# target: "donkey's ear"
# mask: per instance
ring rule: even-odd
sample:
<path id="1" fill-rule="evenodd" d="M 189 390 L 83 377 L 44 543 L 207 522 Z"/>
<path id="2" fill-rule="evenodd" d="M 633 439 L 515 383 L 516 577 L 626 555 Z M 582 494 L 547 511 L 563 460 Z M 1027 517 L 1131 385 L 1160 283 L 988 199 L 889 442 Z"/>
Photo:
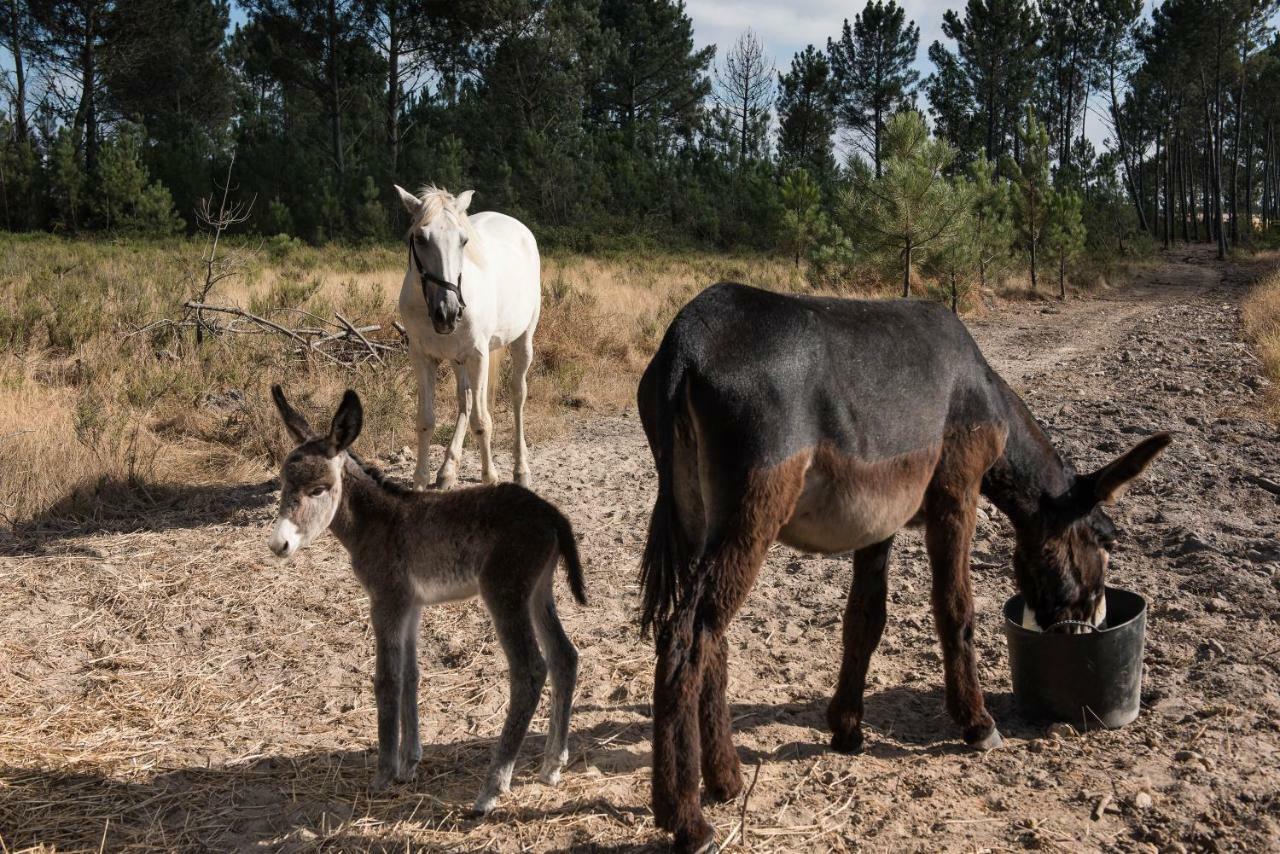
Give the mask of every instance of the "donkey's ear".
<path id="1" fill-rule="evenodd" d="M 411 216 L 415 216 L 421 207 L 421 201 L 413 194 L 398 185 L 394 185 L 402 203 L 407 211 Z"/>
<path id="2" fill-rule="evenodd" d="M 471 203 L 475 190 L 469 190 L 458 194 L 455 198 L 455 209 L 460 213 L 465 213 Z"/>
<path id="3" fill-rule="evenodd" d="M 1173 440 L 1168 432 L 1159 432 L 1140 442 L 1120 457 L 1080 479 L 1089 491 L 1083 496 L 1090 506 L 1100 503 L 1110 504 L 1122 497 L 1127 488 Z"/>
<path id="4" fill-rule="evenodd" d="M 329 442 L 335 453 L 339 453 L 346 450 L 356 439 L 361 431 L 363 419 L 362 405 L 358 396 L 354 390 L 348 389 L 344 394 L 338 410 L 333 419 L 329 436 Z"/>
<path id="5" fill-rule="evenodd" d="M 314 436 L 314 432 L 305 417 L 291 406 L 287 401 L 280 385 L 275 383 L 271 389 L 274 402 L 290 435 L 299 443 L 305 442 Z"/>

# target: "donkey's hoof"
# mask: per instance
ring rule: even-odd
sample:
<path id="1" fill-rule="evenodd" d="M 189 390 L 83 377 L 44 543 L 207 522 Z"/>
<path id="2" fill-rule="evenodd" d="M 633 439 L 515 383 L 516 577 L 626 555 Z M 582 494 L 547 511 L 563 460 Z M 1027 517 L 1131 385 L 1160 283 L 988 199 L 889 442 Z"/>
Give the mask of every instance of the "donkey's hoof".
<path id="1" fill-rule="evenodd" d="M 473 815 L 480 817 L 486 816 L 494 810 L 498 799 L 498 794 L 483 794 L 478 797 L 473 806 L 472 811 Z"/>
<path id="2" fill-rule="evenodd" d="M 976 733 L 971 737 L 966 737 L 966 742 L 970 748 L 979 751 L 987 751 L 1003 747 L 1004 741 L 996 727 L 992 726 L 986 734 Z"/>
<path id="3" fill-rule="evenodd" d="M 734 800 L 741 792 L 744 787 L 740 772 L 727 781 L 706 781 L 703 800 L 707 803 L 724 803 Z"/>
<path id="4" fill-rule="evenodd" d="M 415 762 L 403 761 L 400 771 L 394 777 L 395 782 L 403 784 L 412 782 L 416 778 L 418 763 L 414 761 Z"/>
<path id="5" fill-rule="evenodd" d="M 558 764 L 554 766 L 544 766 L 540 771 L 539 778 L 542 783 L 549 786 L 557 786 L 561 780 L 561 768 Z"/>
<path id="6" fill-rule="evenodd" d="M 720 850 L 715 840 L 714 829 L 704 821 L 700 821 L 696 827 L 688 831 L 677 832 L 674 837 L 672 850 L 678 854 L 717 854 Z"/>
<path id="7" fill-rule="evenodd" d="M 397 779 L 397 774 L 389 770 L 384 770 L 380 769 L 374 775 L 370 783 L 370 790 L 376 792 L 382 792 L 387 790 L 393 786 Z"/>
<path id="8" fill-rule="evenodd" d="M 845 733 L 833 733 L 831 739 L 831 749 L 836 752 L 848 755 L 861 753 L 863 746 L 863 734 L 859 728 Z"/>

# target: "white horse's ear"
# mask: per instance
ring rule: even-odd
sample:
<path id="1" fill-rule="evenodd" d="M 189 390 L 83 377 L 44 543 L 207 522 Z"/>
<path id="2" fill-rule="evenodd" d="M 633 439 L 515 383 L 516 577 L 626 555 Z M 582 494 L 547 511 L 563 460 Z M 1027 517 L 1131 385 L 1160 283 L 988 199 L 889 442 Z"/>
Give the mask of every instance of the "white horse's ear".
<path id="1" fill-rule="evenodd" d="M 468 190 L 455 197 L 455 209 L 460 213 L 465 213 L 469 206 L 475 191 L 473 190 Z"/>
<path id="2" fill-rule="evenodd" d="M 413 194 L 398 185 L 394 186 L 407 212 L 412 216 L 416 215 L 421 207 L 421 201 Z"/>

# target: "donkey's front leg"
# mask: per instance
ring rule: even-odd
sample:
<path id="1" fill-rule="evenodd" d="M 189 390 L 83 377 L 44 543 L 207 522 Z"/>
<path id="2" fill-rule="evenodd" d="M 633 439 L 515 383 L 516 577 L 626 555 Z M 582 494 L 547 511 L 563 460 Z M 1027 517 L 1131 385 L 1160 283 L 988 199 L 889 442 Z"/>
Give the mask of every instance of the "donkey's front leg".
<path id="1" fill-rule="evenodd" d="M 417 418 L 418 440 L 418 453 L 415 471 L 413 478 L 416 486 L 425 489 L 429 484 L 430 446 L 435 432 L 435 394 L 439 363 L 434 357 L 421 353 L 414 353 L 413 357 L 418 383 L 418 407 Z"/>
<path id="2" fill-rule="evenodd" d="M 827 717 L 832 733 L 832 749 L 843 753 L 857 752 L 863 745 L 862 723 L 864 708 L 865 681 L 871 657 L 880 641 L 886 621 L 887 569 L 893 536 L 882 542 L 857 551 L 854 557 L 854 576 L 847 603 L 843 626 L 843 659 L 835 693 L 828 707 Z"/>
<path id="3" fill-rule="evenodd" d="M 478 354 L 467 361 L 466 366 L 470 383 L 474 390 L 474 404 L 471 412 L 470 427 L 475 436 L 481 459 L 481 473 L 482 483 L 491 484 L 498 482 L 498 478 L 493 465 L 491 447 L 492 422 L 489 410 L 489 352 L 483 348 Z"/>
<path id="4" fill-rule="evenodd" d="M 991 716 L 987 711 L 978 678 L 974 643 L 974 612 L 969 568 L 971 539 L 974 531 L 978 491 L 977 484 L 954 485 L 934 482 L 926 496 L 926 545 L 932 568 L 932 600 L 936 625 L 943 654 L 946 708 L 962 730 L 964 741 L 974 748 L 984 750 L 1000 747 L 1003 742 Z"/>
<path id="5" fill-rule="evenodd" d="M 467 425 L 470 419 L 473 403 L 473 387 L 468 378 L 468 372 L 464 365 L 455 363 L 454 368 L 457 394 L 458 412 L 453 434 L 442 464 L 437 476 L 436 485 L 438 489 L 450 489 L 456 484 L 458 467 L 466 435 Z"/>
<path id="6" fill-rule="evenodd" d="M 377 770 L 371 784 L 375 791 L 383 790 L 401 778 L 401 758 L 399 750 L 401 731 L 401 714 L 404 686 L 405 629 L 407 610 L 402 603 L 394 600 L 372 602 L 371 615 L 376 642 L 376 653 L 374 687 L 377 709 L 378 731 L 378 757 Z"/>

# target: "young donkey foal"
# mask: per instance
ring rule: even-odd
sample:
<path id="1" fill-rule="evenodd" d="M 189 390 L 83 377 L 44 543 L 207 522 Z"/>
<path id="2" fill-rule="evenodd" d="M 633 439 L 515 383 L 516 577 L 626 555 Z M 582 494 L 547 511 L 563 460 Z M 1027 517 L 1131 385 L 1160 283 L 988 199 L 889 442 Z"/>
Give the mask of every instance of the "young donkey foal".
<path id="1" fill-rule="evenodd" d="M 374 789 L 410 780 L 421 757 L 417 700 L 419 675 L 416 648 L 421 610 L 425 606 L 479 596 L 489 612 L 510 668 L 510 707 L 474 809 L 483 814 L 492 809 L 499 794 L 508 790 L 514 762 L 540 697 L 550 664 L 552 707 L 541 779 L 555 785 L 568 755 L 567 744 L 578 652 L 563 630 L 553 598 L 553 572 L 563 558 L 574 599 L 586 604 L 582 570 L 570 522 L 554 506 L 523 487 L 508 483 L 447 493 L 418 493 L 393 484 L 349 451 L 362 426 L 362 408 L 356 392 L 347 390 L 327 435 L 316 434 L 302 415 L 290 406 L 278 385 L 271 392 L 289 433 L 299 444 L 282 463 L 280 515 L 268 543 L 273 554 L 289 558 L 329 527 L 350 554 L 353 570 L 370 597 L 372 624 L 376 640 L 375 687 L 379 746 Z"/>
<path id="2" fill-rule="evenodd" d="M 828 713 L 833 749 L 849 753 L 861 748 L 865 674 L 886 622 L 887 564 L 895 532 L 922 520 L 933 576 L 932 602 L 943 655 L 946 707 L 970 745 L 985 749 L 1002 743 L 978 685 L 969 558 L 978 497 L 985 494 L 1012 522 L 1016 539 L 1014 566 L 1017 585 L 1028 601 L 1024 625 L 1050 627 L 1068 620 L 1100 624 L 1104 615 L 1104 574 L 1115 529 L 1099 505 L 1114 500 L 1169 442 L 1168 434 L 1155 434 L 1097 472 L 1080 476 L 1060 457 L 1022 401 L 988 365 L 964 327 L 945 307 L 919 302 L 841 300 L 789 297 L 739 285 L 718 284 L 694 298 L 674 319 L 639 385 L 638 407 L 658 472 L 658 491 L 643 561 L 644 625 L 655 630 L 657 653 L 654 694 L 653 808 L 658 825 L 674 833 L 678 851 L 711 846 L 713 834 L 698 805 L 700 775 L 711 800 L 734 798 L 743 786 L 725 697 L 728 624 L 748 594 L 769 546 L 776 539 L 809 553 L 854 553 L 854 572 L 843 623 L 844 658 Z"/>

